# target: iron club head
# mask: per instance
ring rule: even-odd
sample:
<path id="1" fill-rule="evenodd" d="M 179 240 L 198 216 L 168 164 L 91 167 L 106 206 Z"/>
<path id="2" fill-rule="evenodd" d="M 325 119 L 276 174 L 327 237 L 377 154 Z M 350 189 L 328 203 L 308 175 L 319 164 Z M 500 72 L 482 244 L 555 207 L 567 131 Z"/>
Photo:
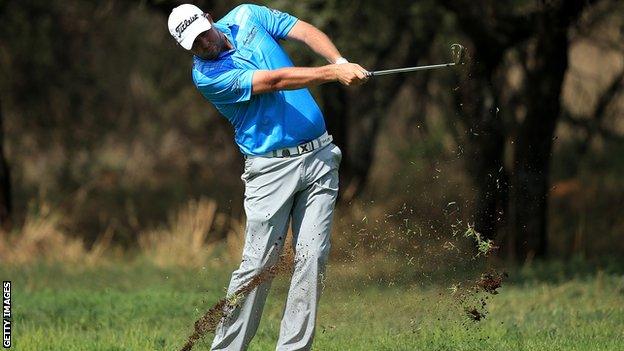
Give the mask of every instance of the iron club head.
<path id="1" fill-rule="evenodd" d="M 465 64 L 465 47 L 464 47 L 460 44 L 455 43 L 451 45 L 451 52 L 453 61 L 455 65 Z"/>

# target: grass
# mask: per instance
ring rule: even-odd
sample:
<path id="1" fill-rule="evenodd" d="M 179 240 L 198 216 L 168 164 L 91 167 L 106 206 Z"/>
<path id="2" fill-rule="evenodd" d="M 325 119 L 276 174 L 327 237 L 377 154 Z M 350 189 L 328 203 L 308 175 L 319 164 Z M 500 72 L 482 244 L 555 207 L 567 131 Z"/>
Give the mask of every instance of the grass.
<path id="1" fill-rule="evenodd" d="M 329 267 L 321 304 L 313 350 L 621 350 L 624 337 L 624 277 L 613 271 L 589 270 L 581 275 L 568 274 L 558 275 L 561 266 L 552 263 L 541 268 L 520 270 L 511 273 L 510 282 L 502 287 L 499 294 L 488 299 L 489 314 L 482 322 L 474 322 L 467 319 L 461 305 L 450 297 L 451 282 L 420 282 L 411 278 L 409 282 L 391 283 L 368 277 L 368 265 L 358 265 L 357 269 L 346 271 L 336 262 Z M 46 264 L 15 268 L 0 267 L 0 277 L 13 280 L 14 350 L 178 350 L 192 330 L 192 323 L 215 302 L 222 298 L 233 264 L 215 260 L 201 269 L 183 268 L 161 268 L 150 262 L 137 260 L 133 262 L 119 262 L 96 266 L 75 266 Z M 249 350 L 269 350 L 275 348 L 283 303 L 287 289 L 287 278 L 277 277 L 268 300 L 260 327 Z M 195 350 L 208 350 L 211 336 L 197 344 Z"/>

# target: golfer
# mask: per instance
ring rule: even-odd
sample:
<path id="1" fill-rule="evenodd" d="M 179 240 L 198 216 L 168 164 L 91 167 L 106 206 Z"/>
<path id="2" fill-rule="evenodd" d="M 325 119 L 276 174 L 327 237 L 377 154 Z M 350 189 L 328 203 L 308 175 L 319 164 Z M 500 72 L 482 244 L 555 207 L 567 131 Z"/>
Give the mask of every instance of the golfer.
<path id="1" fill-rule="evenodd" d="M 232 275 L 228 290 L 228 296 L 246 284 L 261 271 L 277 262 L 283 247 L 288 225 L 292 220 L 293 246 L 295 254 L 295 267 L 281 323 L 277 350 L 309 350 L 312 345 L 323 276 L 330 248 L 330 232 L 338 188 L 338 169 L 343 155 L 327 132 L 323 115 L 307 87 L 337 81 L 345 85 L 357 85 L 367 81 L 366 70 L 359 65 L 347 62 L 325 34 L 313 26 L 286 13 L 260 6 L 249 4 L 239 5 L 217 22 L 194 5 L 187 4 L 174 8 L 168 20 L 170 33 L 182 47 L 194 54 L 192 73 L 193 82 L 204 97 L 212 103 L 231 123 L 235 130 L 235 140 L 245 158 L 244 172 L 241 177 L 245 185 L 244 206 L 247 219 L 241 266 Z M 267 281 L 251 292 L 217 327 L 211 350 L 245 350 L 256 332 L 271 283 Z M 332 64 L 319 67 L 295 67 L 278 42 L 283 39 L 293 39 L 304 43 Z"/>

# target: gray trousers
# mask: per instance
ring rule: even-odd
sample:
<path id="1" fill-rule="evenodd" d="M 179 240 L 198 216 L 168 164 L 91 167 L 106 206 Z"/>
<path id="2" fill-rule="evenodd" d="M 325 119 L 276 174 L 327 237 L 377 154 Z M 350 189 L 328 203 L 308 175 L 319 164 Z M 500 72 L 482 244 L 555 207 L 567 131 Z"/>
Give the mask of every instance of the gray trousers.
<path id="1" fill-rule="evenodd" d="M 338 170 L 342 155 L 340 149 L 335 144 L 329 144 L 324 147 L 302 155 L 283 158 L 248 158 L 245 162 L 245 170 L 241 178 L 245 184 L 244 206 L 247 218 L 244 247 L 240 266 L 232 275 L 228 290 L 228 296 L 244 285 L 265 268 L 277 263 L 282 250 L 289 222 L 292 217 L 293 247 L 295 255 L 295 266 L 282 319 L 277 347 L 278 351 L 311 349 L 323 277 L 330 247 L 330 233 L 333 213 L 338 192 Z M 266 281 L 247 295 L 228 317 L 217 326 L 211 350 L 246 350 L 258 327 L 271 281 Z"/>

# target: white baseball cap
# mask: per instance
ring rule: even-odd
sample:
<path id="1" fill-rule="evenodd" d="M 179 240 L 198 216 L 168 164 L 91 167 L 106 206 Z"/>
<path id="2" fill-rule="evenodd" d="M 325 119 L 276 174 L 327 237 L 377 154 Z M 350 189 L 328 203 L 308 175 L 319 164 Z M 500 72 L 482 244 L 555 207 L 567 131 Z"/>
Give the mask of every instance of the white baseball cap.
<path id="1" fill-rule="evenodd" d="M 184 49 L 190 50 L 196 37 L 203 32 L 209 30 L 212 26 L 209 20 L 204 16 L 204 12 L 196 6 L 191 4 L 183 4 L 173 9 L 168 19 L 168 25 L 170 33 Z"/>

